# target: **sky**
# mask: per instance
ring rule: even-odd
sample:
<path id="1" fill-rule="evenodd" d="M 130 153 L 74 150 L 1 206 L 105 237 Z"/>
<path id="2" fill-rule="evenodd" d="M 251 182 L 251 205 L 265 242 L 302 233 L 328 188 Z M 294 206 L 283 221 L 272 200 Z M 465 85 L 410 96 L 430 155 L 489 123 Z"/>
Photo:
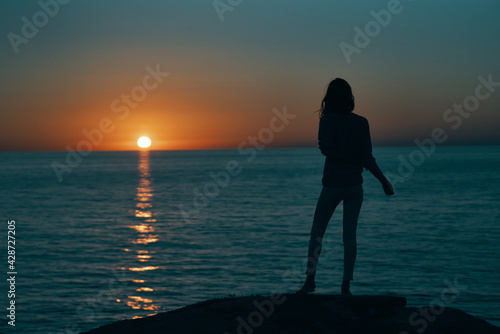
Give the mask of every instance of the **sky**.
<path id="1" fill-rule="evenodd" d="M 318 109 L 329 81 L 339 76 L 351 84 L 356 101 L 355 112 L 369 119 L 373 145 L 415 145 L 415 140 L 432 139 L 433 130 L 440 128 L 447 134 L 446 145 L 500 144 L 500 65 L 499 20 L 500 2 L 463 0 L 426 1 L 422 0 L 357 1 L 347 0 L 288 1 L 254 0 L 46 0 L 36 1 L 2 0 L 0 4 L 0 26 L 2 37 L 0 44 L 0 151 L 62 151 L 70 149 L 115 150 L 135 150 L 138 137 L 150 136 L 155 150 L 208 149 L 235 149 L 252 138 L 265 147 L 317 147 Z"/>

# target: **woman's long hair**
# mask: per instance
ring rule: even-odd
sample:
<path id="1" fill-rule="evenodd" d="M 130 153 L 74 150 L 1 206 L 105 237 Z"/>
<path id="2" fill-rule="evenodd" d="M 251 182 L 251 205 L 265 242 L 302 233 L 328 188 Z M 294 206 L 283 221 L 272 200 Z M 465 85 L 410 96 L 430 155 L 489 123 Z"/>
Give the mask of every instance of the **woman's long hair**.
<path id="1" fill-rule="evenodd" d="M 351 113 L 354 109 L 355 105 L 354 101 L 355 99 L 352 93 L 352 89 L 345 79 L 337 78 L 332 80 L 328 86 L 325 96 L 322 101 L 320 110 L 318 110 L 319 114 L 319 118 L 328 113 L 336 112 L 342 114 L 347 114 Z"/>

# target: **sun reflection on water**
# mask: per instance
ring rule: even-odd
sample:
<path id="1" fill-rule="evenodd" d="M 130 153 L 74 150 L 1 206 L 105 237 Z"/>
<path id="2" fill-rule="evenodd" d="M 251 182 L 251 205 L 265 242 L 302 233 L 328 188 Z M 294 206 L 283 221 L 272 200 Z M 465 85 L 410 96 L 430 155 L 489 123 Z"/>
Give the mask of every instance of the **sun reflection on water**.
<path id="1" fill-rule="evenodd" d="M 155 252 L 147 249 L 147 246 L 158 241 L 158 235 L 154 234 L 156 229 L 154 225 L 157 221 L 153 217 L 153 190 L 151 182 L 149 151 L 139 151 L 139 163 L 138 167 L 139 175 L 139 184 L 137 188 L 136 201 L 136 207 L 132 212 L 134 216 L 136 224 L 127 226 L 137 232 L 137 239 L 131 242 L 135 245 L 140 245 L 143 249 L 129 248 L 125 248 L 124 251 L 136 253 L 136 262 L 143 264 L 122 269 L 137 273 L 158 270 L 158 266 L 149 265 L 145 264 L 152 259 Z M 142 295 L 130 295 L 125 302 L 127 306 L 135 310 L 140 310 L 153 311 L 153 313 L 147 313 L 148 316 L 156 314 L 160 306 L 155 304 L 153 298 L 149 298 L 148 294 L 154 291 L 153 287 L 149 287 L 145 279 L 139 278 L 131 281 L 138 286 L 135 290 Z M 133 319 L 142 317 L 137 315 Z M 121 300 L 116 301 L 121 302 Z"/>

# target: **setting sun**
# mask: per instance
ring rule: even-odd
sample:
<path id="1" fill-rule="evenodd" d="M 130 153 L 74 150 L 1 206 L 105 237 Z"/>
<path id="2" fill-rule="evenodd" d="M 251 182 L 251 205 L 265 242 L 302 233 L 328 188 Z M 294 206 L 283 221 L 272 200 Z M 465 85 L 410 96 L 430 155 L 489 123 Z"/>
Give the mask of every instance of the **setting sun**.
<path id="1" fill-rule="evenodd" d="M 151 146 L 151 140 L 147 137 L 142 137 L 137 140 L 137 145 L 141 148 L 147 148 Z"/>

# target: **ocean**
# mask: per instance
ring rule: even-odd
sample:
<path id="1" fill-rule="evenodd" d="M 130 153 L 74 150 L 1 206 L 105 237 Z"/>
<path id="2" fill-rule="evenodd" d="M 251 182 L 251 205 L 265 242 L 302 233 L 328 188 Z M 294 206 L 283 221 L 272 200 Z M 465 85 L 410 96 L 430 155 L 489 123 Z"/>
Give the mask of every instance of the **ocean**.
<path id="1" fill-rule="evenodd" d="M 59 181 L 52 163 L 66 164 L 67 152 L 0 152 L 2 240 L 2 321 L 0 328 L 3 333 L 77 333 L 119 320 L 146 316 L 175 309 L 211 298 L 292 292 L 303 284 L 307 248 L 313 213 L 321 187 L 321 177 L 324 159 L 317 148 L 291 149 L 184 151 L 114 152 L 93 152 L 78 161 L 71 160 Z M 394 182 L 395 196 L 386 196 L 378 182 L 368 171 L 364 172 L 364 201 L 358 225 L 358 253 L 351 290 L 355 294 L 383 294 L 405 296 L 410 306 L 454 307 L 500 326 L 500 186 L 500 146 L 442 146 L 424 154 L 416 147 L 375 147 L 374 154 L 380 167 Z M 330 222 L 318 268 L 316 294 L 340 293 L 343 254 L 341 222 L 342 209 L 339 205 Z M 7 244 L 9 229 L 15 232 L 15 268 L 15 283 L 9 282 Z M 15 331 L 7 322 L 11 300 L 15 301 Z M 15 296 L 7 296 L 13 287 Z"/>

